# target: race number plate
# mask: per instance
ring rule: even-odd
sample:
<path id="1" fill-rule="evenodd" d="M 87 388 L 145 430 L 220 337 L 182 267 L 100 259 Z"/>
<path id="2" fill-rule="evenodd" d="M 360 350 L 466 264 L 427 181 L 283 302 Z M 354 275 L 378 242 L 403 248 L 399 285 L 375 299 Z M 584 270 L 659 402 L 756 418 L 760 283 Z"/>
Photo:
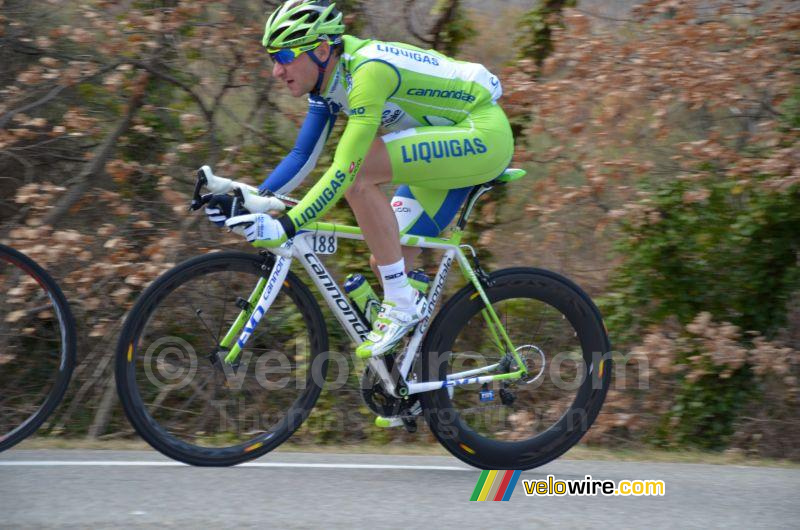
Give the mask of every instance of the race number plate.
<path id="1" fill-rule="evenodd" d="M 335 254 L 337 250 L 337 237 L 334 235 L 325 235 L 317 234 L 312 237 L 312 249 L 317 254 Z"/>

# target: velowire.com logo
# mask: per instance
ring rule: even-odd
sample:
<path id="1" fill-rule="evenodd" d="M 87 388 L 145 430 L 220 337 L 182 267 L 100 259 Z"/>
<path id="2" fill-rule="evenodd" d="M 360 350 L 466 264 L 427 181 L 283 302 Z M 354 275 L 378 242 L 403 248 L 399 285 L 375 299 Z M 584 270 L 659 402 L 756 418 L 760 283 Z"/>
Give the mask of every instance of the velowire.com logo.
<path id="1" fill-rule="evenodd" d="M 483 470 L 469 501 L 508 501 L 511 497 L 521 473 L 519 470 Z"/>

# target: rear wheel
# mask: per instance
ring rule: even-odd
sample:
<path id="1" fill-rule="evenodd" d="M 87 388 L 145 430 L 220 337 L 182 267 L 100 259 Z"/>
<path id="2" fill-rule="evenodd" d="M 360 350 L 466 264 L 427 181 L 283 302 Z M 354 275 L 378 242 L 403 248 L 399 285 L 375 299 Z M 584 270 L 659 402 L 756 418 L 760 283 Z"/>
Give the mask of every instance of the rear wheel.
<path id="1" fill-rule="evenodd" d="M 271 255 L 259 256 L 237 252 L 225 252 L 201 256 L 180 264 L 157 279 L 140 297 L 125 322 L 116 353 L 116 376 L 119 395 L 126 414 L 138 433 L 155 448 L 170 457 L 193 465 L 214 466 L 233 465 L 259 456 L 277 447 L 297 430 L 309 414 L 320 394 L 327 370 L 327 332 L 320 308 L 307 288 L 295 275 L 289 273 L 275 301 L 253 332 L 236 366 L 226 365 L 220 342 L 234 321 L 259 280 L 269 276 L 273 263 Z"/>
<path id="2" fill-rule="evenodd" d="M 470 384 L 426 393 L 421 396 L 426 418 L 437 439 L 454 455 L 470 465 L 485 469 L 528 469 L 542 465 L 558 457 L 579 441 L 599 413 L 610 383 L 611 369 L 609 341 L 598 310 L 587 295 L 571 281 L 552 272 L 529 268 L 516 268 L 499 271 L 491 275 L 494 285 L 484 290 L 528 370 L 525 379 L 511 383 L 493 382 L 487 385 Z M 420 369 L 422 381 L 445 380 L 448 376 L 499 363 L 498 372 L 516 371 L 517 367 L 490 329 L 482 311 L 485 307 L 473 286 L 468 286 L 457 293 L 445 306 L 434 321 L 423 345 Z"/>

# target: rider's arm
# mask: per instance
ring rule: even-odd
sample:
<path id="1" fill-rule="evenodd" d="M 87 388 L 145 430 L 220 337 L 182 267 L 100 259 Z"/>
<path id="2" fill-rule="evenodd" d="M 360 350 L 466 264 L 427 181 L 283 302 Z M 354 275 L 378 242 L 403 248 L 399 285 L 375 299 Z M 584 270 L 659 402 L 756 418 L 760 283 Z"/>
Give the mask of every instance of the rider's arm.
<path id="1" fill-rule="evenodd" d="M 298 135 L 294 148 L 277 166 L 259 187 L 259 191 L 263 194 L 267 191 L 282 194 L 287 194 L 297 187 L 314 168 L 324 145 L 336 121 L 336 115 L 324 100 L 318 97 L 310 97 L 309 102 L 309 108 L 308 113 Z"/>
<path id="2" fill-rule="evenodd" d="M 364 63 L 353 72 L 353 88 L 348 98 L 351 110 L 347 125 L 335 153 L 333 164 L 323 176 L 291 211 L 279 219 L 290 239 L 296 232 L 308 223 L 316 221 L 338 201 L 354 180 L 371 146 L 381 122 L 382 113 L 385 102 L 400 84 L 399 74 L 393 67 L 381 61 L 370 61 Z"/>

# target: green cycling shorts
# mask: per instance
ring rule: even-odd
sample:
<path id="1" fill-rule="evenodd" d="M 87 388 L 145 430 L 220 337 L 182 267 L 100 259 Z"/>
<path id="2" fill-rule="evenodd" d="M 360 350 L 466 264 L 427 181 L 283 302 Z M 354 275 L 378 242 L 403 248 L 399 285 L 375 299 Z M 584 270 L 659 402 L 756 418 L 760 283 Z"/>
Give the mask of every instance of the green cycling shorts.
<path id="1" fill-rule="evenodd" d="M 450 224 L 473 186 L 494 180 L 510 165 L 514 149 L 513 135 L 507 117 L 500 106 L 493 104 L 477 108 L 464 121 L 450 125 L 424 126 L 388 134 L 382 137 L 388 150 L 393 173 L 392 184 L 401 184 L 391 202 L 401 233 L 425 236 L 437 236 Z"/>

